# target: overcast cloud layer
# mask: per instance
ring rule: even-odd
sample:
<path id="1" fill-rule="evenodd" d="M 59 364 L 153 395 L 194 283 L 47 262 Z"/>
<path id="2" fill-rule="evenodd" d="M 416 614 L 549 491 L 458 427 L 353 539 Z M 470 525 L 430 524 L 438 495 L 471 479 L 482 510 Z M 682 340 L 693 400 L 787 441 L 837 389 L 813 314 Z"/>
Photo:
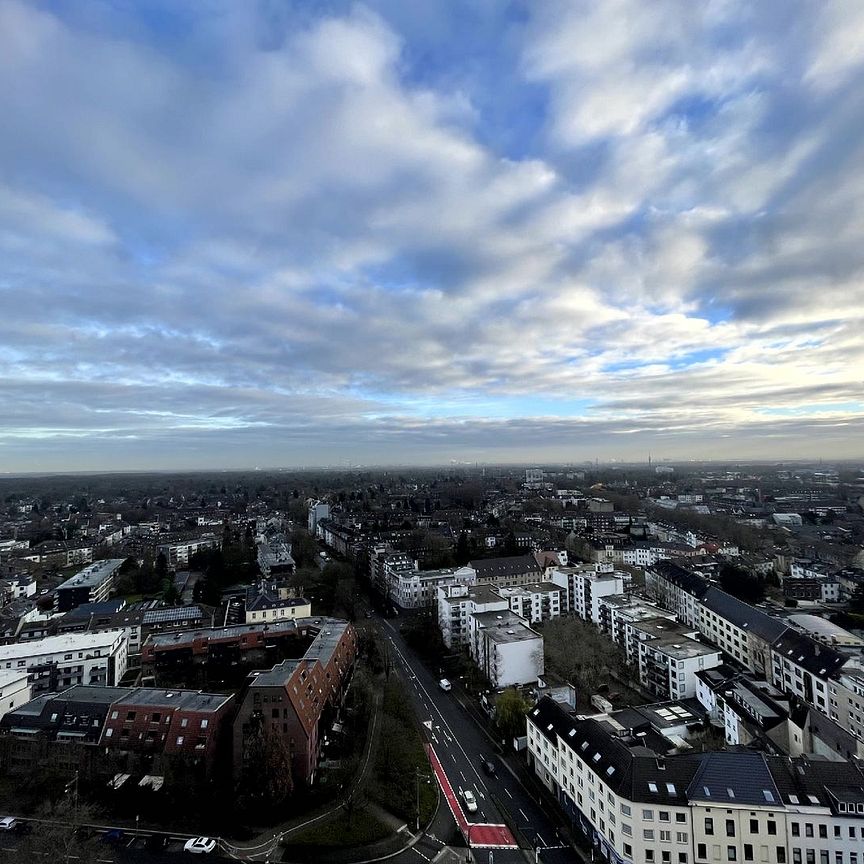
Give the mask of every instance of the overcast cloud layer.
<path id="1" fill-rule="evenodd" d="M 332 3 L 140 2 L 22 3 L 0 0 L 0 471 L 413 462 L 600 459 L 858 457 L 864 452 L 864 3 L 606 0 L 599 2 Z"/>

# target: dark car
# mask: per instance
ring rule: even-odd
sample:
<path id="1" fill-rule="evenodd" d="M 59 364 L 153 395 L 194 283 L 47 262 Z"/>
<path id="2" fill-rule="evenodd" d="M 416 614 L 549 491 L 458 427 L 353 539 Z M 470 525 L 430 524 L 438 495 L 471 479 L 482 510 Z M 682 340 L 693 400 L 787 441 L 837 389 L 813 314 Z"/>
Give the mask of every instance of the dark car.
<path id="1" fill-rule="evenodd" d="M 496 776 L 496 768 L 494 763 L 489 759 L 484 756 L 481 762 L 483 771 L 489 776 Z"/>

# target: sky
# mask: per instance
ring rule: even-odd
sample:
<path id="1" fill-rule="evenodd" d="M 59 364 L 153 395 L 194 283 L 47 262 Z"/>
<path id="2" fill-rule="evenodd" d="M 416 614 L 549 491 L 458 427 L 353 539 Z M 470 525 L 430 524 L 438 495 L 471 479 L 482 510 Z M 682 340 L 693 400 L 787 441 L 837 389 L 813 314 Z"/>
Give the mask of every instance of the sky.
<path id="1" fill-rule="evenodd" d="M 545 462 L 594 460 L 860 458 L 864 453 L 864 6 L 857 1 L 639 0 L 423 3 L 253 0 L 0 2 L 0 472 L 483 462 Z"/>

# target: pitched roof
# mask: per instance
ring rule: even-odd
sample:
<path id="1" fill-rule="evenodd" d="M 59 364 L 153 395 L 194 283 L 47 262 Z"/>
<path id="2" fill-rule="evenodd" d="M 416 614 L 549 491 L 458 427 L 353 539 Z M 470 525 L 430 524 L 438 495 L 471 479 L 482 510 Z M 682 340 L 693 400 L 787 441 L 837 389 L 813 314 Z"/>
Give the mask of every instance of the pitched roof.
<path id="1" fill-rule="evenodd" d="M 815 675 L 822 678 L 832 676 L 846 663 L 848 658 L 844 655 L 801 634 L 790 628 L 784 631 L 772 644 L 774 651 Z"/>
<path id="2" fill-rule="evenodd" d="M 476 571 L 479 579 L 520 575 L 528 572 L 539 573 L 541 569 L 532 555 L 521 555 L 496 558 L 472 560 L 469 565 Z"/>
<path id="3" fill-rule="evenodd" d="M 786 623 L 737 598 L 714 586 L 709 586 L 703 599 L 704 606 L 718 615 L 724 618 L 740 629 L 755 633 L 767 642 L 774 642 L 784 631 L 788 629 Z"/>
<path id="4" fill-rule="evenodd" d="M 700 801 L 762 805 L 780 802 L 780 793 L 769 769 L 763 754 L 756 752 L 717 752 L 703 755 L 700 766 L 687 790 L 688 799 Z"/>

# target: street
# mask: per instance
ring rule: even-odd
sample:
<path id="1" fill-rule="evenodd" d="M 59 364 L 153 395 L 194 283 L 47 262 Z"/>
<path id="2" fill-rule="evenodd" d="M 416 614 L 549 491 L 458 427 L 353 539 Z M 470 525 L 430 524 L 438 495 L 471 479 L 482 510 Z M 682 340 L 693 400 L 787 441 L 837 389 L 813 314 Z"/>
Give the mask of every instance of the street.
<path id="1" fill-rule="evenodd" d="M 469 823 L 491 825 L 509 825 L 517 828 L 535 849 L 557 849 L 563 845 L 553 820 L 523 785 L 504 760 L 497 755 L 495 744 L 462 705 L 454 692 L 445 692 L 440 689 L 437 678 L 425 667 L 406 644 L 397 629 L 387 620 L 379 619 L 383 634 L 391 646 L 396 668 L 408 684 L 416 713 L 426 729 L 430 744 L 461 804 L 462 793 L 468 788 L 477 798 L 478 812 L 473 814 L 462 813 Z M 501 864 L 524 864 L 523 852 L 494 843 L 483 843 L 483 832 L 469 826 L 467 831 L 472 847 L 494 846 L 494 859 Z M 495 776 L 489 776 L 482 769 L 483 758 L 492 761 L 496 768 Z M 561 850 L 573 862 L 582 861 L 580 854 L 569 848 Z"/>

